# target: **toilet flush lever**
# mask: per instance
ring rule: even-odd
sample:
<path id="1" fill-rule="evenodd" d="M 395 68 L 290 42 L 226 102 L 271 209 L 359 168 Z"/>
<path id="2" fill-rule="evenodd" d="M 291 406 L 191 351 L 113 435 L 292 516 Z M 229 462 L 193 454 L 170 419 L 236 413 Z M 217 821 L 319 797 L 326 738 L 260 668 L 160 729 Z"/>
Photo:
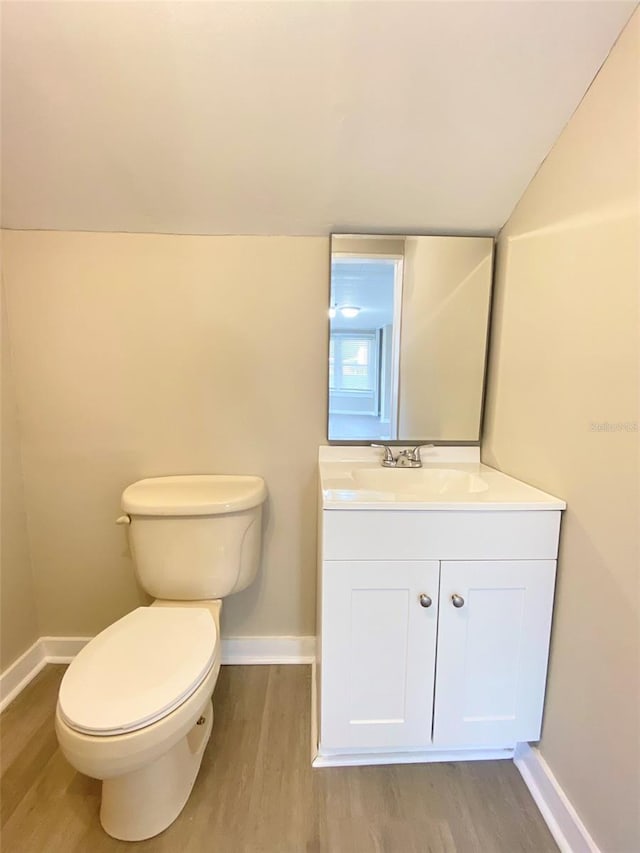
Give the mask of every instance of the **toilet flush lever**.
<path id="1" fill-rule="evenodd" d="M 130 516 L 126 515 L 124 515 L 117 518 L 115 523 L 118 525 L 129 525 L 131 522 Z"/>

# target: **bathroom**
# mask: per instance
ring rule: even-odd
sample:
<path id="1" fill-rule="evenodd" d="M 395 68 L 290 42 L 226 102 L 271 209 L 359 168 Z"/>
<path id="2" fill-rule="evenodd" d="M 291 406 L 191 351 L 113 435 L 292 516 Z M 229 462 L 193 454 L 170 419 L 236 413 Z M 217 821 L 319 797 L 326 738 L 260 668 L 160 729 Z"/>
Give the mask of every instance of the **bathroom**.
<path id="1" fill-rule="evenodd" d="M 309 850 L 565 850 L 631 853 L 640 850 L 638 756 L 638 245 L 640 17 L 634 2 L 518 3 L 251 3 L 2 3 L 2 379 L 2 699 L 9 698 L 3 717 L 3 843 L 8 851 L 123 849 L 99 828 L 100 783 L 74 772 L 58 751 L 53 724 L 60 673 L 87 640 L 148 600 L 137 584 L 125 528 L 116 525 L 123 490 L 137 480 L 174 474 L 254 475 L 266 482 L 261 560 L 254 583 L 223 602 L 222 671 L 214 693 L 216 721 L 192 797 L 175 824 L 140 849 Z M 536 802 L 512 761 L 311 769 L 311 667 L 316 651 L 318 452 L 327 443 L 330 234 L 483 235 L 497 240 L 480 456 L 484 463 L 564 500 Z M 286 769 L 293 737 L 305 766 Z M 245 835 L 229 834 L 245 818 Z"/>

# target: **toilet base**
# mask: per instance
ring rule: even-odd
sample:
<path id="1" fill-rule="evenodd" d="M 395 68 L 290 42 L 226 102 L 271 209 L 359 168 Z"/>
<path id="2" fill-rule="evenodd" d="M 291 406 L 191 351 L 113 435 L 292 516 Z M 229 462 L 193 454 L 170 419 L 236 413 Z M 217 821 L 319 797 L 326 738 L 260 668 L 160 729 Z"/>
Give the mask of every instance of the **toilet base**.
<path id="1" fill-rule="evenodd" d="M 186 736 L 152 763 L 136 771 L 103 781 L 100 819 L 103 829 L 111 836 L 122 841 L 139 841 L 158 835 L 178 817 L 187 802 L 198 773 L 204 751 L 210 737 L 213 723 L 213 709 L 210 699 L 204 706 L 201 712 L 204 722 L 193 726 Z"/>

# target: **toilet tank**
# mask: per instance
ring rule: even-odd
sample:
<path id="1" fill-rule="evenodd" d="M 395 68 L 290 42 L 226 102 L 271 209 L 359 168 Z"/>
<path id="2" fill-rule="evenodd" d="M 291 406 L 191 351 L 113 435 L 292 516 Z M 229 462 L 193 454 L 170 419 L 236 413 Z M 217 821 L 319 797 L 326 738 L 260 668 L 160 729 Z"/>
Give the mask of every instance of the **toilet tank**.
<path id="1" fill-rule="evenodd" d="M 139 481 L 126 488 L 122 496 L 122 508 L 128 514 L 123 519 L 129 522 L 129 535 L 136 574 L 140 584 L 154 598 L 177 600 L 193 600 L 221 598 L 246 588 L 255 579 L 260 559 L 262 533 L 261 528 L 262 506 L 266 498 L 265 482 L 258 476 L 186 475 L 152 478 Z"/>

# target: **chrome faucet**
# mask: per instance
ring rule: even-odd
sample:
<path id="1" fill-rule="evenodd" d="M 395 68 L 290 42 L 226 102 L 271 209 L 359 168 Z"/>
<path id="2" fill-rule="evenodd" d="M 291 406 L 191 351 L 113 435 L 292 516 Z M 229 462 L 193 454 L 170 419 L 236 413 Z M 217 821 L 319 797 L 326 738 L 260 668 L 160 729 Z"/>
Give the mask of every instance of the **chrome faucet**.
<path id="1" fill-rule="evenodd" d="M 383 467 L 401 467 L 418 468 L 422 467 L 422 462 L 420 454 L 421 447 L 433 447 L 433 444 L 423 444 L 417 445 L 412 448 L 405 448 L 399 451 L 395 458 L 390 447 L 386 445 L 372 443 L 370 447 L 380 448 L 384 451 L 381 463 Z"/>
<path id="2" fill-rule="evenodd" d="M 433 444 L 420 444 L 422 445 L 417 445 L 412 448 L 406 448 L 400 451 L 397 458 L 396 465 L 399 467 L 403 467 L 418 468 L 422 467 L 422 462 L 420 453 L 421 447 L 433 447 Z"/>
<path id="3" fill-rule="evenodd" d="M 393 452 L 389 446 L 382 444 L 372 443 L 370 447 L 383 449 L 384 452 L 381 463 L 383 467 L 396 467 L 397 459 L 393 456 Z"/>

